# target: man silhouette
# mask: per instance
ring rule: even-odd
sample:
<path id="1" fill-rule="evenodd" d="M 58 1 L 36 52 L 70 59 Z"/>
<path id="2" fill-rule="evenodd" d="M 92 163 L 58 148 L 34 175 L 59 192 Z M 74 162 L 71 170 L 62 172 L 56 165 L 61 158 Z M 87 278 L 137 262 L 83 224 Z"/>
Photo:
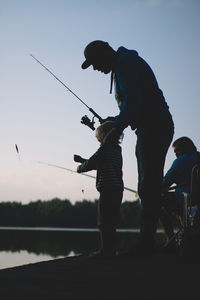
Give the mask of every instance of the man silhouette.
<path id="1" fill-rule="evenodd" d="M 120 111 L 119 115 L 115 117 L 114 127 L 107 135 L 104 140 L 105 143 L 120 135 L 127 126 L 130 126 L 132 130 L 136 130 L 137 140 L 136 149 L 136 153 L 138 169 L 138 191 L 141 201 L 141 214 L 140 241 L 139 245 L 131 250 L 129 254 L 139 254 L 144 255 L 152 253 L 155 245 L 155 236 L 161 203 L 161 195 L 163 175 L 163 171 L 166 154 L 173 137 L 174 129 L 172 118 L 162 92 L 159 88 L 157 81 L 153 72 L 149 65 L 141 58 L 135 50 L 131 50 L 121 47 L 116 51 L 106 42 L 97 40 L 88 44 L 84 50 L 85 60 L 81 67 L 85 69 L 92 65 L 93 69 L 107 74 L 111 72 L 111 87 L 110 92 L 112 92 L 112 85 L 114 81 L 115 95 Z"/>

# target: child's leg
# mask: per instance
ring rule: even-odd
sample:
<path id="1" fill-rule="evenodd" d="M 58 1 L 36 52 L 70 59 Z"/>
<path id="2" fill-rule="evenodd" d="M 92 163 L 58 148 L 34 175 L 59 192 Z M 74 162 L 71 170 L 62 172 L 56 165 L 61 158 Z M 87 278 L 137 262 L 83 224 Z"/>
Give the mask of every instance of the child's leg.
<path id="1" fill-rule="evenodd" d="M 105 190 L 100 193 L 100 196 L 98 204 L 98 224 L 100 231 L 101 244 L 101 248 L 102 252 L 109 253 L 115 253 L 116 249 L 116 228 L 119 215 L 120 206 L 122 201 L 123 192 L 120 190 L 113 189 L 111 190 Z"/>

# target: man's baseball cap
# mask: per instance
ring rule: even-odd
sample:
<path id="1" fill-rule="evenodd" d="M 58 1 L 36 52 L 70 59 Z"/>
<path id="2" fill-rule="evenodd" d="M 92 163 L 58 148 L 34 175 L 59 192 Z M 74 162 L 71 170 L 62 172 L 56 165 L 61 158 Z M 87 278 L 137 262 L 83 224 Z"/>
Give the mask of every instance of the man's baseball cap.
<path id="1" fill-rule="evenodd" d="M 87 68 L 92 64 L 94 60 L 105 48 L 109 46 L 110 45 L 106 42 L 99 40 L 95 40 L 87 45 L 84 51 L 84 55 L 86 59 L 82 64 L 82 69 L 86 69 Z"/>

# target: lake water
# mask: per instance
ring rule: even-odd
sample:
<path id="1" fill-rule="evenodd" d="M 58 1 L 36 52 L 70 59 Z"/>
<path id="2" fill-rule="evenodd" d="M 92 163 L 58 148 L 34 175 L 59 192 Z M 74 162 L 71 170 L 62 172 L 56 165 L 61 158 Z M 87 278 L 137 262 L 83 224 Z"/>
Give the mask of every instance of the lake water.
<path id="1" fill-rule="evenodd" d="M 92 228 L 93 229 L 73 228 L 44 228 L 10 227 L 0 227 L 0 269 L 8 268 L 26 264 L 49 260 L 81 254 L 87 254 L 99 248 L 99 234 L 98 229 Z M 125 249 L 136 242 L 139 232 L 137 229 L 132 229 L 128 230 L 124 229 L 119 229 L 117 232 L 117 247 L 121 249 Z"/>

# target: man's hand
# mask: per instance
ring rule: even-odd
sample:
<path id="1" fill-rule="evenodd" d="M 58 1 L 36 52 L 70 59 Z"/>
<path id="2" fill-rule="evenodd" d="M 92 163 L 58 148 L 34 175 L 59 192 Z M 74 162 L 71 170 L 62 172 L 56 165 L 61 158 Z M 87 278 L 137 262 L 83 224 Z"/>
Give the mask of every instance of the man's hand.
<path id="1" fill-rule="evenodd" d="M 77 162 L 82 163 L 86 160 L 80 156 L 75 154 L 74 157 L 74 161 Z"/>
<path id="2" fill-rule="evenodd" d="M 100 122 L 102 124 L 106 122 L 107 121 L 113 121 L 114 122 L 116 118 L 117 117 L 112 117 L 110 116 L 105 119 L 101 119 L 103 120 Z"/>

